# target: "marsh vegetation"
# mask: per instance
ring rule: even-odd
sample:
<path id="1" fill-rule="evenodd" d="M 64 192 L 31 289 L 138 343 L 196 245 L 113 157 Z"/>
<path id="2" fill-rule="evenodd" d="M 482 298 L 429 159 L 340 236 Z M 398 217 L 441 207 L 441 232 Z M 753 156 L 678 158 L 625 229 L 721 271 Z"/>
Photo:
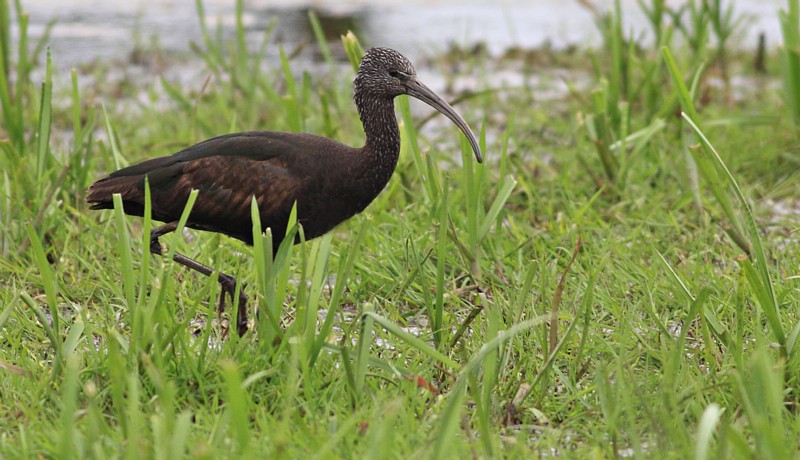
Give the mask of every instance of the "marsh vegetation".
<path id="1" fill-rule="evenodd" d="M 800 436 L 799 408 L 800 260 L 796 231 L 800 222 L 800 15 L 797 0 L 780 12 L 783 46 L 742 50 L 733 42 L 749 23 L 722 1 L 689 1 L 678 9 L 660 0 L 642 0 L 638 6 L 648 19 L 648 34 L 633 36 L 624 29 L 622 8 L 595 12 L 602 45 L 592 49 L 509 49 L 501 54 L 454 47 L 423 60 L 429 72 L 442 75 L 443 96 L 479 131 L 486 162 L 477 165 L 455 128 L 412 110 L 407 99 L 397 101 L 403 139 L 399 166 L 387 188 L 366 211 L 318 239 L 284 249 L 272 260 L 268 235 L 257 235 L 254 248 L 220 235 L 185 230 L 162 240 L 172 249 L 217 267 L 246 283 L 259 315 L 249 335 L 222 337 L 227 319 L 217 316 L 218 283 L 148 254 L 150 221 L 124 217 L 120 210 L 89 213 L 84 194 L 90 182 L 121 166 L 168 153 L 221 133 L 257 129 L 312 132 L 359 146 L 364 136 L 351 97 L 354 69 L 364 46 L 351 34 L 333 48 L 312 14 L 320 65 L 302 70 L 267 31 L 254 48 L 239 21 L 231 38 L 207 28 L 201 1 L 197 3 L 201 40 L 191 46 L 205 78 L 186 82 L 163 77 L 144 87 L 126 81 L 103 84 L 108 67 L 100 62 L 56 81 L 46 45 L 30 41 L 20 3 L 0 1 L 0 365 L 0 455 L 9 458 L 155 457 L 450 458 L 543 457 L 796 458 Z M 20 33 L 11 41 L 11 20 Z"/>

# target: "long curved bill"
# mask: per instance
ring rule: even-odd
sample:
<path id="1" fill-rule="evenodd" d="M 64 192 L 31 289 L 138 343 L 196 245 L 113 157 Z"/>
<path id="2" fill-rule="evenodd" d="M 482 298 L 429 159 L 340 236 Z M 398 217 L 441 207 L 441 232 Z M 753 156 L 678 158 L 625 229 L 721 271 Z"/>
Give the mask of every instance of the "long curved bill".
<path id="1" fill-rule="evenodd" d="M 415 78 L 411 78 L 403 83 L 407 90 L 407 94 L 426 103 L 450 119 L 464 134 L 467 138 L 475 154 L 476 159 L 480 164 L 482 161 L 482 154 L 478 142 L 470 128 L 460 115 L 446 102 L 425 85 Z"/>

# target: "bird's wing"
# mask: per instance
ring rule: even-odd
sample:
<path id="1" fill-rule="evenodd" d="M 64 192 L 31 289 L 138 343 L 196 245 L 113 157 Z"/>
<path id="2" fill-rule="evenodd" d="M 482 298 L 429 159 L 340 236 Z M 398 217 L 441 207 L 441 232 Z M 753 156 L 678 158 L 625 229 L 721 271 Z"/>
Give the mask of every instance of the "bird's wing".
<path id="1" fill-rule="evenodd" d="M 251 232 L 250 213 L 251 200 L 254 195 L 257 199 L 263 224 L 284 221 L 303 186 L 305 178 L 292 167 L 299 159 L 313 153 L 314 149 L 324 148 L 330 140 L 310 135 L 258 131 L 221 136 L 199 143 L 170 156 L 152 159 L 117 171 L 92 185 L 87 200 L 97 209 L 113 207 L 112 194 L 121 193 L 126 213 L 142 216 L 144 208 L 144 182 L 146 176 L 151 190 L 152 215 L 156 220 L 171 221 L 179 219 L 192 189 L 200 190 L 189 220 L 192 226 L 224 233 L 244 239 Z"/>
<path id="2" fill-rule="evenodd" d="M 209 139 L 186 148 L 172 155 L 147 160 L 111 173 L 108 177 L 137 176 L 148 174 L 175 164 L 214 156 L 247 158 L 256 161 L 263 161 L 282 156 L 286 153 L 295 150 L 301 145 L 312 142 L 317 136 L 304 134 L 262 131 L 247 132 L 228 134 Z"/>

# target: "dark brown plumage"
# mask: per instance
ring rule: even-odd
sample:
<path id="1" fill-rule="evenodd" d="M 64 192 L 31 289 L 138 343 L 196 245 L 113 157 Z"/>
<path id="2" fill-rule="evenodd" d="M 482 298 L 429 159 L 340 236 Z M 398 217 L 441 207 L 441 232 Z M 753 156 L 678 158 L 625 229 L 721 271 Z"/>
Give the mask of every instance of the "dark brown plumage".
<path id="1" fill-rule="evenodd" d="M 147 176 L 151 192 L 152 217 L 167 224 L 152 230 L 150 251 L 159 255 L 163 251 L 157 238 L 174 230 L 193 188 L 199 192 L 187 223 L 189 228 L 222 233 L 252 245 L 251 198 L 256 197 L 263 228 L 270 227 L 274 238 L 273 252 L 278 250 L 294 202 L 307 240 L 324 234 L 343 221 L 364 210 L 386 185 L 396 166 L 400 147 L 400 135 L 394 112 L 394 97 L 405 93 L 427 103 L 451 119 L 469 139 L 478 161 L 482 161 L 479 146 L 469 127 L 452 108 L 416 79 L 415 70 L 408 60 L 396 51 L 385 48 L 372 48 L 366 52 L 354 82 L 354 100 L 364 127 L 366 142 L 362 148 L 353 148 L 327 138 L 308 134 L 257 131 L 223 135 L 194 145 L 172 155 L 149 160 L 117 171 L 91 185 L 87 198 L 93 209 L 112 209 L 112 194 L 120 193 L 126 214 L 142 216 L 144 211 L 144 183 Z M 236 282 L 232 276 L 219 273 L 221 286 L 220 310 L 224 309 L 225 293 L 233 298 Z M 237 329 L 240 335 L 247 331 L 246 298 L 240 291 Z M 210 276 L 212 269 L 180 254 L 174 254 L 175 261 Z"/>

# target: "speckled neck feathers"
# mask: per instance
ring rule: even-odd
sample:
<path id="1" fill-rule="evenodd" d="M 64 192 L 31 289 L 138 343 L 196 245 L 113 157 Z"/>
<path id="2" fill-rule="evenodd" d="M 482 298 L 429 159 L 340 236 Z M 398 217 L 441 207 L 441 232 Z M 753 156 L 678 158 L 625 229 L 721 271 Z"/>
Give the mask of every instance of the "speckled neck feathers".
<path id="1" fill-rule="evenodd" d="M 373 48 L 368 51 L 363 58 L 354 82 L 354 100 L 365 131 L 366 141 L 361 153 L 364 176 L 363 180 L 374 183 L 372 192 L 376 195 L 381 191 L 390 178 L 397 164 L 400 150 L 400 134 L 394 110 L 394 97 L 404 93 L 396 79 L 390 77 L 390 72 L 397 68 L 414 74 L 414 68 L 403 56 L 393 50 L 382 48 Z"/>
<path id="2" fill-rule="evenodd" d="M 367 165 L 366 173 L 382 183 L 381 188 L 388 182 L 398 162 L 400 147 L 400 135 L 395 113 L 393 100 L 386 98 L 378 98 L 361 99 L 357 91 L 354 97 L 365 132 L 366 141 L 361 153 Z"/>
<path id="3" fill-rule="evenodd" d="M 396 165 L 399 152 L 399 132 L 393 109 L 393 99 L 397 96 L 404 94 L 424 102 L 451 120 L 468 139 L 478 162 L 482 162 L 481 148 L 474 134 L 462 117 L 446 102 L 420 81 L 412 64 L 398 52 L 387 48 L 371 48 L 364 55 L 354 82 L 354 98 L 366 133 L 367 141 L 362 151 L 367 154 L 379 169 L 382 177 L 388 178 Z"/>

